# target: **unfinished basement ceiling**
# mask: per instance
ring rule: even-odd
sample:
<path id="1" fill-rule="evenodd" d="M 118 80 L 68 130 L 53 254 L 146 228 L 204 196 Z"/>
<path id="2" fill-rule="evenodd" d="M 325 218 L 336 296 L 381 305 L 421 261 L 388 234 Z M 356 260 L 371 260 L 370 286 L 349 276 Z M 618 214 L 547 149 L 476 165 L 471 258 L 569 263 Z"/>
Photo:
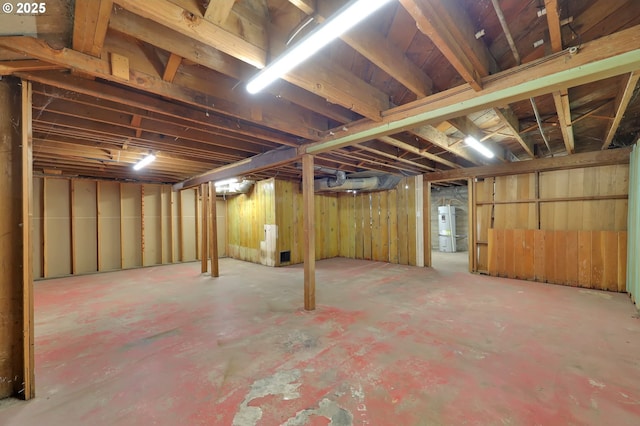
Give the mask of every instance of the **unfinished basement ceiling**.
<path id="1" fill-rule="evenodd" d="M 346 2 L 342 1 L 276 0 L 92 0 L 88 1 L 48 0 L 44 15 L 0 14 L 0 75 L 14 75 L 33 82 L 34 166 L 36 173 L 129 180 L 176 183 L 199 174 L 264 153 L 331 140 L 360 128 L 373 128 L 401 110 L 410 118 L 424 110 L 424 106 L 472 88 L 480 96 L 492 85 L 492 75 L 515 81 L 551 61 L 584 57 L 608 42 L 601 38 L 618 33 L 610 46 L 639 45 L 640 1 L 629 0 L 395 0 L 257 97 L 247 94 L 243 84 L 259 69 L 249 63 L 266 62 L 286 48 L 284 42 L 313 15 L 316 19 L 305 27 L 307 31 Z M 640 101 L 637 88 L 638 68 L 611 72 L 584 84 L 539 89 L 533 99 L 526 97 L 467 110 L 461 115 L 426 121 L 391 134 L 376 131 L 373 138 L 319 152 L 314 161 L 319 167 L 353 173 L 372 171 L 406 176 L 485 164 L 495 164 L 627 146 L 637 141 L 640 130 Z M 294 158 L 243 175 L 249 179 L 272 177 L 297 180 L 302 176 Z M 464 138 L 471 134 L 494 151 L 496 158 L 487 160 L 465 145 Z M 139 173 L 130 167 L 149 152 L 157 152 L 157 161 Z"/>

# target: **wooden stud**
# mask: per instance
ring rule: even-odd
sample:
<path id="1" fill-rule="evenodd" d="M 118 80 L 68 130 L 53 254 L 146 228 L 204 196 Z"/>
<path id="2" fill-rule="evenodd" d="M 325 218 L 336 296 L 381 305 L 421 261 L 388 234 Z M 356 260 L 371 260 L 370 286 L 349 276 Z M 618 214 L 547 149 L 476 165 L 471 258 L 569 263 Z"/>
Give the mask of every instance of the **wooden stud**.
<path id="1" fill-rule="evenodd" d="M 424 266 L 427 267 L 432 267 L 432 244 L 431 237 L 432 239 L 431 230 L 431 182 L 423 182 L 423 236 L 423 244 Z M 472 250 L 470 247 L 470 261 L 471 259 Z M 471 267 L 471 260 L 469 266 Z"/>
<path id="2" fill-rule="evenodd" d="M 35 398 L 34 331 L 33 273 L 33 244 L 32 235 L 33 213 L 33 178 L 32 174 L 33 166 L 32 151 L 33 141 L 32 118 L 32 82 L 22 81 L 21 88 L 21 95 L 22 99 L 21 108 L 22 132 L 21 136 L 22 184 L 22 275 L 23 295 L 23 360 L 24 400 Z"/>
<path id="3" fill-rule="evenodd" d="M 315 310 L 315 231 L 314 208 L 314 160 L 313 155 L 302 155 L 303 194 L 304 234 L 304 306 L 305 310 Z"/>
<path id="4" fill-rule="evenodd" d="M 170 238 L 170 259 L 171 263 L 176 263 L 176 254 L 174 249 L 174 245 L 176 240 L 176 230 L 174 224 L 173 207 L 175 204 L 175 196 L 176 192 L 170 189 L 170 206 L 169 213 L 170 217 L 169 220 L 169 224 L 170 232 L 169 230 Z"/>
<path id="5" fill-rule="evenodd" d="M 218 240 L 217 223 L 216 188 L 213 182 L 209 182 L 209 198 L 210 206 L 209 210 L 210 218 L 209 248 L 211 261 L 211 277 L 219 277 L 219 261 Z"/>
<path id="6" fill-rule="evenodd" d="M 141 220 L 140 224 L 141 228 L 140 227 L 141 233 L 141 260 L 142 266 L 145 266 L 145 217 L 144 213 L 145 195 L 145 185 L 140 185 L 140 216 Z"/>
<path id="7" fill-rule="evenodd" d="M 101 185 L 100 181 L 96 181 L 96 233 L 97 255 L 97 267 L 98 271 L 102 271 L 103 269 L 101 253 L 100 246 L 100 242 L 102 237 L 101 224 L 101 211 L 100 207 L 101 191 Z"/>
<path id="8" fill-rule="evenodd" d="M 77 272 L 76 246 L 75 229 L 75 207 L 74 203 L 75 193 L 75 183 L 74 179 L 70 179 L 70 195 L 69 200 L 70 222 L 70 247 L 71 251 L 70 255 L 71 267 L 71 273 L 76 276 Z"/>
<path id="9" fill-rule="evenodd" d="M 468 268 L 469 272 L 477 272 L 477 255 L 478 251 L 477 244 L 477 233 L 476 228 L 477 216 L 476 209 L 477 211 L 476 200 L 476 183 L 475 179 L 467 178 L 468 197 L 468 263 L 469 261 Z M 430 189 L 430 182 L 429 187 Z"/>
<path id="10" fill-rule="evenodd" d="M 124 226 L 125 218 L 124 214 L 123 191 L 123 183 L 119 183 L 119 194 L 120 216 L 120 269 L 123 269 L 125 263 L 124 241 Z"/>
<path id="11" fill-rule="evenodd" d="M 200 187 L 201 207 L 201 224 L 200 228 L 201 242 L 201 250 L 200 254 L 201 260 L 201 273 L 206 273 L 208 270 L 208 224 L 209 220 L 208 211 L 208 185 L 203 183 Z"/>

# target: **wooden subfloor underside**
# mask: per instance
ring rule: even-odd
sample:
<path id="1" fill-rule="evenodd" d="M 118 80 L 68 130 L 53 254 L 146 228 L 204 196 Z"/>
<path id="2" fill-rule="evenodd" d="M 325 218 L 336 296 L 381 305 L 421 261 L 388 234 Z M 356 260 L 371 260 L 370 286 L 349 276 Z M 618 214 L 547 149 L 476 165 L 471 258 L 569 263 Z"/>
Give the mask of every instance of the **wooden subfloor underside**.
<path id="1" fill-rule="evenodd" d="M 317 425 L 331 425 L 546 424 L 591 424 L 640 425 L 640 321 L 627 295 L 473 275 L 444 268 L 428 269 L 338 258 L 318 262 L 316 312 L 302 312 L 302 267 L 270 268 L 228 259 L 221 260 L 221 278 L 199 275 L 199 264 L 183 264 L 39 282 L 35 285 L 37 398 L 27 403 L 14 400 L 0 402 L 0 424 L 7 425 Z"/>

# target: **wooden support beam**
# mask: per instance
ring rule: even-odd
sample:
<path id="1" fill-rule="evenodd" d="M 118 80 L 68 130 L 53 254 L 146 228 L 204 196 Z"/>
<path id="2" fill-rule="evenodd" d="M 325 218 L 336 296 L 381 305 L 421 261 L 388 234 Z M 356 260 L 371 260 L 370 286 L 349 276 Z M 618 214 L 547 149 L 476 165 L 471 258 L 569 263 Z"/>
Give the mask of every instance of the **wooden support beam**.
<path id="1" fill-rule="evenodd" d="M 182 57 L 173 53 L 171 53 L 169 57 L 162 76 L 163 81 L 172 82 L 175 76 L 182 61 Z"/>
<path id="2" fill-rule="evenodd" d="M 210 0 L 204 14 L 204 18 L 216 24 L 220 24 L 224 23 L 227 19 L 233 7 L 235 0 Z"/>
<path id="3" fill-rule="evenodd" d="M 521 136 L 519 127 L 520 127 L 518 118 L 517 117 L 511 108 L 497 108 L 492 108 L 496 114 L 510 131 L 513 136 L 520 145 L 531 158 L 535 157 L 533 150 L 533 145 L 531 141 L 526 140 Z"/>
<path id="4" fill-rule="evenodd" d="M 73 44 L 73 49 L 99 58 L 101 54 L 105 39 L 113 4 L 113 0 L 79 0 L 75 2 L 74 15 Z"/>
<path id="5" fill-rule="evenodd" d="M 142 3 L 138 0 L 115 0 L 115 2 L 124 8 L 138 15 L 175 30 L 191 38 L 230 55 L 258 68 L 263 68 L 266 64 L 266 40 L 253 40 L 249 42 L 238 33 L 234 33 L 187 10 L 167 0 L 146 0 Z"/>
<path id="6" fill-rule="evenodd" d="M 27 59 L 27 60 L 4 61 L 0 61 L 0 76 L 10 75 L 19 72 L 27 72 L 49 70 L 56 70 L 65 68 L 61 66 L 38 60 Z"/>
<path id="7" fill-rule="evenodd" d="M 378 139 L 385 143 L 396 147 L 417 155 L 419 155 L 430 160 L 437 162 L 452 168 L 460 168 L 460 165 L 452 162 L 441 157 L 430 153 L 423 150 L 415 146 L 399 140 L 395 138 L 387 136 L 383 136 Z"/>
<path id="8" fill-rule="evenodd" d="M 552 94 L 558 117 L 563 139 L 567 153 L 572 154 L 575 152 L 575 143 L 572 124 L 568 89 L 556 90 Z M 546 13 L 552 50 L 555 53 L 562 51 L 563 47 L 561 29 L 560 14 L 558 0 L 545 0 Z"/>
<path id="9" fill-rule="evenodd" d="M 219 98 L 210 93 L 166 82 L 161 79 L 133 69 L 129 70 L 129 80 L 112 75 L 110 63 L 66 48 L 60 50 L 52 49 L 44 40 L 23 36 L 15 37 L 0 37 L 0 47 L 1 47 L 62 65 L 90 75 L 126 85 L 135 89 L 141 90 L 209 110 L 215 111 L 241 119 L 277 129 L 284 132 L 310 139 L 317 139 L 317 133 L 309 127 L 311 121 L 316 121 L 314 116 L 304 116 L 303 112 L 292 108 L 284 109 L 276 107 L 273 102 L 267 102 L 264 106 L 273 106 L 263 120 L 256 121 L 247 111 L 243 99 L 231 100 Z M 324 127 L 326 123 L 321 119 L 313 126 Z"/>
<path id="10" fill-rule="evenodd" d="M 200 228 L 201 232 L 201 273 L 206 273 L 208 270 L 208 249 L 209 245 L 208 240 L 209 234 L 208 230 L 209 218 L 208 184 L 204 183 L 200 185 L 201 209 L 201 224 Z"/>
<path id="11" fill-rule="evenodd" d="M 33 211 L 32 206 L 31 120 L 30 85 L 15 78 L 0 80 L 0 169 L 4 171 L 0 182 L 0 260 L 0 359 L 0 398 L 13 397 L 29 399 L 34 396 L 33 342 L 33 293 L 31 224 Z"/>
<path id="12" fill-rule="evenodd" d="M 447 120 L 447 121 L 465 135 L 473 137 L 479 141 L 484 137 L 484 131 L 477 126 L 468 116 L 463 116 Z M 494 154 L 496 158 L 502 162 L 508 162 L 508 157 L 505 156 L 505 152 L 509 152 L 509 151 L 493 142 L 489 140 L 486 140 L 482 143 Z"/>
<path id="13" fill-rule="evenodd" d="M 206 182 L 215 181 L 244 175 L 248 173 L 255 172 L 275 167 L 292 162 L 298 159 L 300 156 L 295 148 L 286 148 L 266 152 L 266 153 L 257 155 L 230 165 L 217 168 L 174 185 L 174 190 L 180 190 L 200 185 Z"/>
<path id="14" fill-rule="evenodd" d="M 484 177 L 491 177 L 515 174 L 535 173 L 537 171 L 547 171 L 588 167 L 619 164 L 627 164 L 629 160 L 631 148 L 619 148 L 621 149 L 590 152 L 565 156 L 531 160 L 488 166 L 467 168 L 443 171 L 424 174 L 424 179 L 431 182 L 466 179 Z"/>
<path id="15" fill-rule="evenodd" d="M 433 81 L 399 49 L 388 39 L 368 25 L 361 25 L 349 31 L 341 37 L 343 41 L 414 93 L 420 97 L 424 97 L 433 93 Z M 344 6 L 344 2 L 335 0 L 325 0 L 318 3 L 317 7 L 309 1 L 290 0 L 291 3 L 307 14 L 322 22 Z"/>
<path id="16" fill-rule="evenodd" d="M 575 143 L 572 124 L 568 91 L 564 88 L 563 90 L 554 92 L 552 94 L 558 116 L 560 127 L 563 137 L 563 139 L 567 153 L 572 154 L 575 152 Z"/>
<path id="17" fill-rule="evenodd" d="M 305 310 L 315 310 L 315 230 L 315 221 L 314 214 L 315 210 L 314 203 L 314 160 L 313 156 L 307 154 L 302 157 L 303 193 L 303 217 L 304 222 L 303 226 L 304 232 L 304 306 Z"/>
<path id="18" fill-rule="evenodd" d="M 603 150 L 608 148 L 611 144 L 622 119 L 633 95 L 636 87 L 640 78 L 640 71 L 633 71 L 628 77 L 623 89 L 619 93 L 616 99 L 616 110 L 614 118 L 610 124 L 602 147 Z"/>
<path id="19" fill-rule="evenodd" d="M 463 78 L 474 90 L 479 91 L 482 87 L 482 78 L 497 70 L 497 65 L 483 41 L 475 38 L 475 26 L 466 12 L 465 8 L 461 7 L 460 2 L 452 0 L 400 0 L 401 4 L 414 19 L 420 31 L 431 39 L 437 47 Z"/>
<path id="20" fill-rule="evenodd" d="M 316 5 L 317 1 L 315 0 L 289 0 L 289 2 L 308 15 L 314 15 L 316 11 Z"/>
<path id="21" fill-rule="evenodd" d="M 464 147 L 454 143 L 454 140 L 430 125 L 425 125 L 410 130 L 411 133 L 422 138 L 443 149 L 461 157 L 475 164 L 483 164 L 487 163 L 487 160 L 481 159 Z"/>
<path id="22" fill-rule="evenodd" d="M 218 244 L 217 221 L 216 188 L 214 182 L 209 182 L 209 201 L 210 205 L 209 210 L 210 217 L 209 234 L 209 249 L 211 261 L 211 277 L 219 277 L 219 257 Z"/>
<path id="23" fill-rule="evenodd" d="M 317 154 L 403 131 L 428 123 L 436 123 L 455 117 L 490 108 L 498 104 L 507 104 L 559 90 L 589 83 L 640 69 L 640 51 L 636 42 L 640 34 L 640 24 L 600 39 L 585 43 L 578 54 L 559 54 L 551 58 L 544 58 L 515 70 L 509 70 L 490 76 L 483 80 L 483 90 L 479 92 L 457 87 L 392 109 L 384 113 L 382 123 L 362 121 L 350 125 L 347 131 L 325 137 L 322 141 L 305 145 L 303 149 L 305 153 Z"/>
<path id="24" fill-rule="evenodd" d="M 33 217 L 33 149 L 32 106 L 32 83 L 27 81 L 21 81 L 21 150 L 22 186 L 21 190 L 22 200 L 22 256 L 23 320 L 23 372 L 24 390 L 23 397 L 26 401 L 35 397 L 35 367 L 34 330 L 33 247 L 32 231 Z"/>

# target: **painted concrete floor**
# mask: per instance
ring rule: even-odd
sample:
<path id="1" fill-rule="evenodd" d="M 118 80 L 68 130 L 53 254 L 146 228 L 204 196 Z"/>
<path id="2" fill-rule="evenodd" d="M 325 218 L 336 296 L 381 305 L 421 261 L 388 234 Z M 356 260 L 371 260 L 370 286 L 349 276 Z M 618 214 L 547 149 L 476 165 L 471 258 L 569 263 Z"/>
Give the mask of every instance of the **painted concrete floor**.
<path id="1" fill-rule="evenodd" d="M 36 362 L 37 398 L 29 402 L 6 400 L 0 405 L 0 425 L 399 425 L 636 425 L 640 424 L 640 320 L 626 295 L 472 275 L 439 268 L 435 270 L 343 259 L 318 262 L 318 309 L 311 313 L 302 311 L 302 267 L 274 269 L 224 258 L 219 279 L 199 275 L 199 264 L 185 264 L 47 281 L 36 283 Z"/>

